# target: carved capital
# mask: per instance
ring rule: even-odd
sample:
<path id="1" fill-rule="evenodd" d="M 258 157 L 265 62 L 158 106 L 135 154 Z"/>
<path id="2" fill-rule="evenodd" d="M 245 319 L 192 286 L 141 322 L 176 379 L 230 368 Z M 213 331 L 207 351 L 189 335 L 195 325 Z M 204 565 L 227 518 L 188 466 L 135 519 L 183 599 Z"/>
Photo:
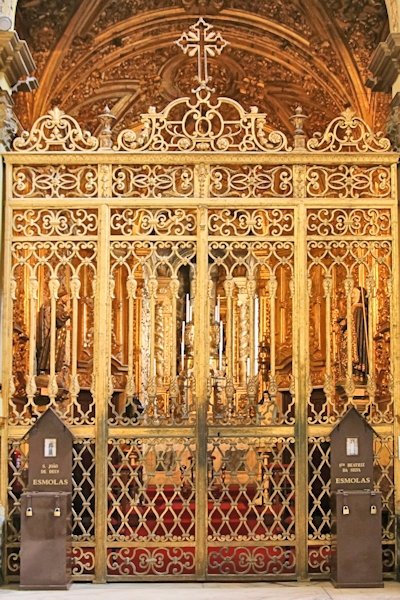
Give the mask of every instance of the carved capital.
<path id="1" fill-rule="evenodd" d="M 386 41 L 379 44 L 373 55 L 369 68 L 373 76 L 367 82 L 367 86 L 371 88 L 373 91 L 390 92 L 393 85 L 400 73 L 400 33 L 390 33 Z"/>

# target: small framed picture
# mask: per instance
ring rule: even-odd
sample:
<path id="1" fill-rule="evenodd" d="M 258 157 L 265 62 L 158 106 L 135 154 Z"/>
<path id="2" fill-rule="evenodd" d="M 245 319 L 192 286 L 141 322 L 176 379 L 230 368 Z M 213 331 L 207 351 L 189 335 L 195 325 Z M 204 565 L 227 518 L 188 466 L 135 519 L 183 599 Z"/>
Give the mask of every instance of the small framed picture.
<path id="1" fill-rule="evenodd" d="M 56 457 L 57 451 L 57 440 L 54 438 L 45 438 L 44 443 L 44 456 L 47 457 Z"/>
<path id="2" fill-rule="evenodd" d="M 358 455 L 359 451 L 358 446 L 358 438 L 356 437 L 347 437 L 346 440 L 346 454 L 349 456 L 353 456 Z"/>

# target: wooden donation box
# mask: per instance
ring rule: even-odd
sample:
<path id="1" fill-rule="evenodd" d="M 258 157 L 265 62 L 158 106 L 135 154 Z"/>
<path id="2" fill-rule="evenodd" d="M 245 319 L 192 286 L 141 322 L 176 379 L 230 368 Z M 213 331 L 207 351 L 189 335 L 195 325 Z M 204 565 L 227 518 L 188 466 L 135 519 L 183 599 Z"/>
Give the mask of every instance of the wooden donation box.
<path id="1" fill-rule="evenodd" d="M 29 443 L 29 465 L 27 490 L 21 495 L 21 542 L 20 565 L 20 589 L 68 589 L 71 582 L 71 495 L 72 473 L 72 434 L 53 410 L 49 407 L 29 431 L 27 435 Z"/>
<path id="2" fill-rule="evenodd" d="M 331 433 L 331 481 L 332 521 L 331 525 L 332 537 L 331 574 L 332 583 L 337 587 L 383 587 L 382 574 L 381 523 L 381 494 L 373 490 L 373 441 L 374 431 L 355 408 L 351 408 Z"/>

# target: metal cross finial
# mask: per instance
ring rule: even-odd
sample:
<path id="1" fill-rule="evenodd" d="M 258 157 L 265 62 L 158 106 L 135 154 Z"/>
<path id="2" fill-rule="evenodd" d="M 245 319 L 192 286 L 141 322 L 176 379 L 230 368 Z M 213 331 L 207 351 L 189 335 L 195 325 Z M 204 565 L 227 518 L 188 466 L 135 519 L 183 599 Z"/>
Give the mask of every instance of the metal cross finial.
<path id="1" fill-rule="evenodd" d="M 220 54 L 225 46 L 229 43 L 223 38 L 221 34 L 213 31 L 213 26 L 209 24 L 202 17 L 194 25 L 190 26 L 188 33 L 184 32 L 179 40 L 174 41 L 182 50 L 186 54 L 191 57 L 197 54 L 198 62 L 198 74 L 197 78 L 200 85 L 200 89 L 209 89 L 208 84 L 211 79 L 208 74 L 207 61 L 208 56 L 213 57 Z"/>

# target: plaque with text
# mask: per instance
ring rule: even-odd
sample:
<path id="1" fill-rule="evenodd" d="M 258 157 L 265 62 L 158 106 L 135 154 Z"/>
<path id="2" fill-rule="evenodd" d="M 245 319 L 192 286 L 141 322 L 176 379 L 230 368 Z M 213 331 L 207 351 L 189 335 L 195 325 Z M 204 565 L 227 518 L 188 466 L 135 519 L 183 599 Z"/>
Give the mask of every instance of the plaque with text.
<path id="1" fill-rule="evenodd" d="M 71 491 L 72 481 L 72 434 L 52 408 L 48 408 L 29 431 L 27 435 L 29 443 L 29 460 L 28 491 L 48 491 L 52 492 Z"/>
<path id="2" fill-rule="evenodd" d="M 331 490 L 360 490 L 373 489 L 373 443 L 374 431 L 366 421 L 355 408 L 351 408 L 341 421 L 333 430 L 331 434 Z"/>

